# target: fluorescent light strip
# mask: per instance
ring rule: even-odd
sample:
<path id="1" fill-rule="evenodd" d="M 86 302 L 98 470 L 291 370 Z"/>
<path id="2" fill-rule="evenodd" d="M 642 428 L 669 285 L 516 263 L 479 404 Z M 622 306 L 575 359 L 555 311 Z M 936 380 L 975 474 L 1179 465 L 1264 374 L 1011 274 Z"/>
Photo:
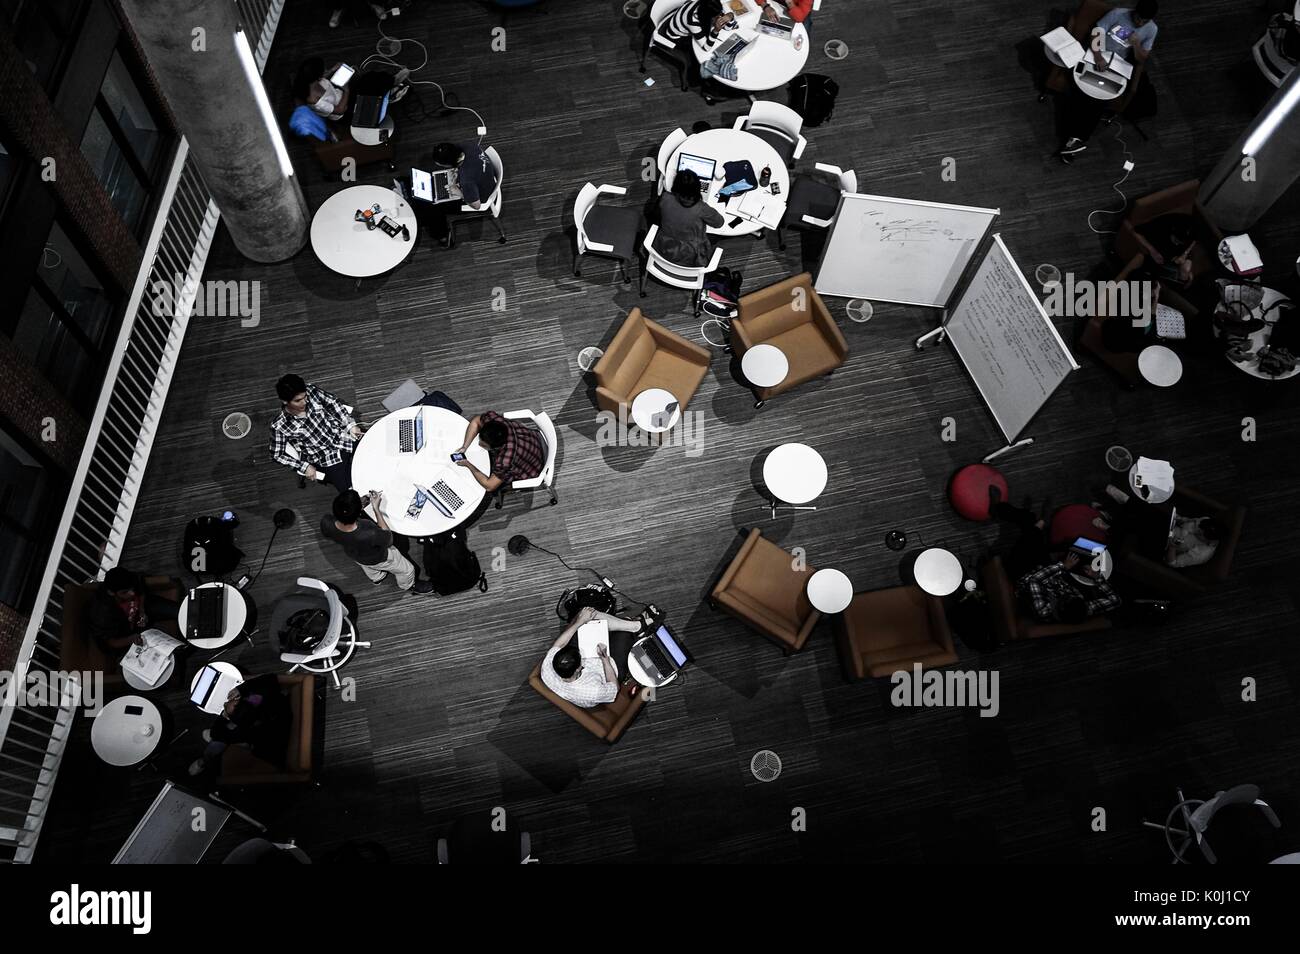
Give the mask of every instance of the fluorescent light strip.
<path id="1" fill-rule="evenodd" d="M 283 175 L 287 178 L 292 176 L 294 171 L 264 88 L 261 76 L 257 69 L 251 48 L 241 28 L 234 33 L 234 45 L 257 103 L 278 158 Z"/>
<path id="2" fill-rule="evenodd" d="M 1266 114 L 1256 128 L 1247 139 L 1242 149 L 1243 155 L 1254 156 L 1264 145 L 1274 132 L 1288 116 L 1300 100 L 1300 80 L 1291 81 L 1290 86 L 1283 98 Z"/>

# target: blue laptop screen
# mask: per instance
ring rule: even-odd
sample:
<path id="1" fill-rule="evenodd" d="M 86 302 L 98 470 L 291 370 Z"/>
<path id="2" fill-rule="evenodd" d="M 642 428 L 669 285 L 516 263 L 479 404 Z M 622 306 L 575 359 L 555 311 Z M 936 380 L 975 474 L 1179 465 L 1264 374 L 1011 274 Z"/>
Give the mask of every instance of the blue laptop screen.
<path id="1" fill-rule="evenodd" d="M 678 644 L 666 627 L 661 625 L 657 630 L 656 637 L 663 649 L 667 652 L 678 667 L 684 666 L 687 661 L 686 653 Z"/>

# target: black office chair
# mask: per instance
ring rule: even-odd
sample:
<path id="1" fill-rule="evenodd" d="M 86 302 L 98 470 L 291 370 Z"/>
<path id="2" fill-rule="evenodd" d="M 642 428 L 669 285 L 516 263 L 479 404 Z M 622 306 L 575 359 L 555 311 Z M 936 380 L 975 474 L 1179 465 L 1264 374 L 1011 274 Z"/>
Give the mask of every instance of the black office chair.
<path id="1" fill-rule="evenodd" d="M 589 254 L 618 260 L 623 283 L 628 285 L 631 281 L 627 268 L 628 263 L 638 263 L 637 239 L 642 227 L 642 216 L 638 209 L 598 204 L 601 194 L 626 195 L 627 188 L 603 184 L 597 187 L 588 181 L 581 189 L 574 205 L 575 247 L 573 270 L 574 277 L 581 277 L 580 256 Z"/>
<path id="2" fill-rule="evenodd" d="M 1185 797 L 1181 789 L 1177 789 L 1178 801 L 1170 811 L 1163 825 L 1143 820 L 1143 826 L 1163 831 L 1175 864 L 1188 862 L 1185 853 L 1194 842 L 1208 863 L 1217 864 L 1217 857 L 1205 836 L 1206 831 L 1217 812 L 1224 808 L 1236 805 L 1245 805 L 1259 808 L 1274 829 L 1281 827 L 1280 819 L 1269 805 L 1260 798 L 1258 786 L 1243 783 L 1225 791 L 1220 791 L 1210 800 L 1189 799 Z M 1175 827 L 1175 820 L 1180 820 L 1185 827 Z M 1179 836 L 1176 844 L 1173 835 Z"/>
<path id="3" fill-rule="evenodd" d="M 815 169 L 838 178 L 834 183 L 809 176 L 797 176 L 792 180 L 789 198 L 781 222 L 776 229 L 779 250 L 786 250 L 783 229 L 792 228 L 804 230 L 814 228 L 828 228 L 838 208 L 841 196 L 844 192 L 857 192 L 857 179 L 854 170 L 843 170 L 833 165 L 817 163 Z"/>

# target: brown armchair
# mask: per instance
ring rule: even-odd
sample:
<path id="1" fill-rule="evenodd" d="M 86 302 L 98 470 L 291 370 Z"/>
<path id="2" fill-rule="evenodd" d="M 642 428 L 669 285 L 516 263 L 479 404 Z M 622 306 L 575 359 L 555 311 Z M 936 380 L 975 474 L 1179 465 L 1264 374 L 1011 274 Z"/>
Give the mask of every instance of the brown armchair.
<path id="1" fill-rule="evenodd" d="M 1158 595 L 1173 599 L 1190 599 L 1229 577 L 1247 511 L 1245 506 L 1218 502 L 1190 488 L 1177 487 L 1169 501 L 1155 506 L 1167 514 L 1172 506 L 1183 517 L 1212 517 L 1222 526 L 1223 532 L 1211 560 L 1199 566 L 1176 568 L 1138 552 L 1136 540 L 1131 537 L 1123 539 L 1115 549 L 1115 573 Z"/>
<path id="2" fill-rule="evenodd" d="M 1077 10 L 1071 14 L 1066 23 L 1066 28 L 1087 51 L 1091 49 L 1091 31 L 1098 21 L 1112 9 L 1112 5 L 1101 0 L 1082 0 Z M 1113 113 L 1122 113 L 1127 107 L 1139 85 L 1146 64 L 1134 62 L 1132 75 L 1120 97 L 1106 103 L 1106 108 Z M 1073 81 L 1069 70 L 1052 63 L 1045 84 L 1048 91 L 1059 93 L 1065 91 Z"/>
<path id="3" fill-rule="evenodd" d="M 115 686 L 123 681 L 119 660 L 104 653 L 88 632 L 86 617 L 90 602 L 102 583 L 96 582 L 88 584 L 68 584 L 64 593 L 60 646 L 60 670 L 67 672 L 103 672 L 106 685 Z M 150 593 L 179 603 L 186 595 L 180 583 L 169 576 L 144 576 L 145 586 Z M 180 636 L 178 624 L 173 620 L 157 622 L 156 628 L 173 636 Z"/>
<path id="4" fill-rule="evenodd" d="M 356 168 L 380 162 L 386 162 L 390 170 L 394 168 L 395 151 L 391 138 L 380 144 L 372 146 L 359 143 L 354 140 L 346 127 L 338 126 L 334 128 L 339 140 L 331 142 L 314 141 L 313 150 L 323 169 L 328 173 L 339 172 L 343 167 L 344 160 L 349 158 L 354 160 Z"/>
<path id="5" fill-rule="evenodd" d="M 836 642 L 845 675 L 851 679 L 886 677 L 899 670 L 910 670 L 915 663 L 928 668 L 949 665 L 958 661 L 942 600 L 926 594 L 918 586 L 900 586 L 881 590 L 855 594 L 848 608 L 835 619 Z"/>
<path id="6" fill-rule="evenodd" d="M 217 783 L 219 787 L 265 784 L 290 784 L 311 782 L 314 774 L 315 708 L 316 676 L 306 673 L 278 675 L 279 686 L 288 693 L 292 719 L 284 766 L 278 766 L 255 756 L 246 745 L 229 745 L 222 754 Z"/>
<path id="7" fill-rule="evenodd" d="M 1080 345 L 1113 371 L 1131 388 L 1139 386 L 1143 381 L 1138 365 L 1138 352 L 1112 351 L 1106 347 L 1102 333 L 1103 323 L 1110 318 L 1104 296 L 1098 296 L 1094 314 L 1087 319 L 1079 338 Z M 1199 313 L 1198 309 L 1170 287 L 1161 282 L 1160 293 L 1160 302 L 1182 312 L 1188 326 L 1192 326 Z M 1146 260 L 1140 252 L 1130 260 L 1113 281 L 1117 283 L 1129 282 L 1132 274 L 1142 267 Z"/>
<path id="8" fill-rule="evenodd" d="M 1217 268 L 1217 247 L 1224 237 L 1197 200 L 1200 181 L 1193 179 L 1135 200 L 1121 224 L 1116 236 L 1115 249 L 1122 260 L 1129 261 L 1146 251 L 1139 237 L 1138 228 L 1166 214 L 1178 213 L 1192 216 L 1195 221 L 1198 239 L 1191 255 L 1194 278 Z"/>
<path id="9" fill-rule="evenodd" d="M 614 702 L 587 708 L 577 706 L 560 697 L 546 686 L 541 677 L 541 664 L 539 663 L 530 674 L 528 680 L 533 689 L 597 737 L 610 744 L 616 742 L 645 705 L 644 691 L 639 689 L 634 695 L 629 695 L 622 686 Z"/>
<path id="10" fill-rule="evenodd" d="M 710 606 L 724 610 L 778 644 L 788 654 L 803 647 L 820 615 L 807 598 L 807 580 L 816 571 L 811 566 L 794 569 L 795 558 L 791 553 L 763 538 L 760 530 L 756 528 L 750 531 L 741 548 L 710 594 Z"/>
<path id="11" fill-rule="evenodd" d="M 711 359 L 710 352 L 643 316 L 640 309 L 633 309 L 593 369 L 597 383 L 596 402 L 600 409 L 618 415 L 622 406 L 629 408 L 636 395 L 650 388 L 661 388 L 674 395 L 683 411 L 707 373 Z"/>
<path id="12" fill-rule="evenodd" d="M 991 622 L 999 643 L 1028 639 L 1103 631 L 1111 628 L 1111 620 L 1104 616 L 1095 616 L 1076 624 L 1041 622 L 1031 615 L 1022 612 L 1016 599 L 1013 582 L 1009 577 L 1000 556 L 989 556 L 981 566 L 981 578 L 989 604 Z"/>
<path id="13" fill-rule="evenodd" d="M 813 288 L 811 274 L 804 273 L 740 298 L 738 317 L 732 321 L 733 346 L 738 357 L 757 344 L 772 344 L 784 353 L 789 363 L 789 372 L 781 384 L 768 388 L 754 388 L 760 404 L 772 396 L 829 373 L 843 364 L 850 348 L 822 299 Z M 801 298 L 805 306 L 798 311 L 795 306 Z"/>

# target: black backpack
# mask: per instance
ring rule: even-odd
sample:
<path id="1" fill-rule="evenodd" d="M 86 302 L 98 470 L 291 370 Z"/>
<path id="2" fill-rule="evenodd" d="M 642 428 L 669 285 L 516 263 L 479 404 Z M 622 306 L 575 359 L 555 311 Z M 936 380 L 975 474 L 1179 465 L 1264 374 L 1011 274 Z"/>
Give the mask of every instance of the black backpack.
<path id="1" fill-rule="evenodd" d="M 817 127 L 831 119 L 839 89 L 838 84 L 829 77 L 819 74 L 810 73 L 797 76 L 789 85 L 789 105 L 802 117 L 804 126 Z"/>
<path id="2" fill-rule="evenodd" d="M 742 273 L 723 266 L 705 274 L 699 294 L 700 310 L 712 318 L 729 321 L 737 317 L 739 313 L 740 290 L 743 279 Z"/>
<path id="3" fill-rule="evenodd" d="M 485 593 L 488 588 L 486 577 L 482 571 L 476 554 L 468 548 L 463 531 L 451 531 L 424 540 L 423 557 L 424 570 L 438 595 L 449 595 L 476 588 Z"/>

